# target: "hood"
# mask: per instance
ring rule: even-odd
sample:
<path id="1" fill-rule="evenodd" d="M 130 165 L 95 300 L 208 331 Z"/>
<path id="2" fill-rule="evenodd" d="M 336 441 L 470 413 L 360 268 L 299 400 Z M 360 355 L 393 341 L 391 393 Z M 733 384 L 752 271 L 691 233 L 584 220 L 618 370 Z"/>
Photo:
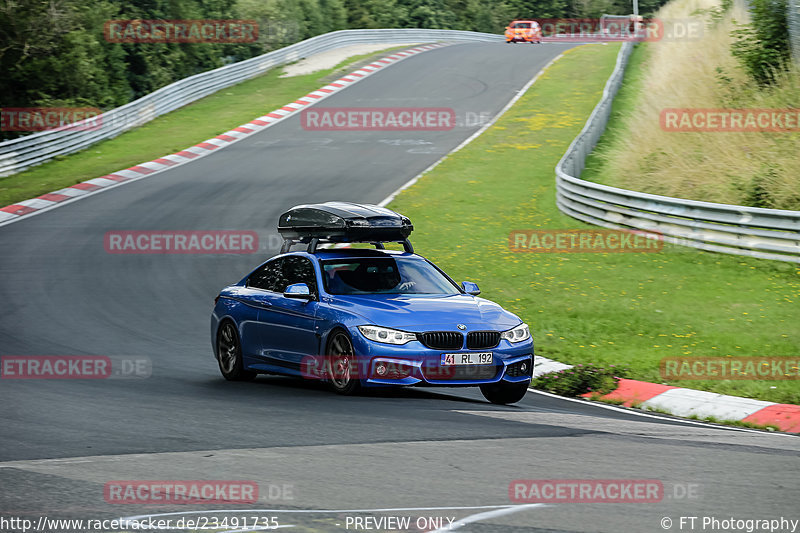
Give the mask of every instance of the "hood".
<path id="1" fill-rule="evenodd" d="M 517 325 L 522 321 L 515 315 L 505 310 L 497 304 L 485 299 L 466 294 L 446 295 L 412 295 L 383 294 L 379 295 L 334 295 L 332 305 L 364 317 L 368 323 L 415 332 L 438 330 L 456 330 L 458 324 L 465 324 L 468 330 L 507 330 Z"/>

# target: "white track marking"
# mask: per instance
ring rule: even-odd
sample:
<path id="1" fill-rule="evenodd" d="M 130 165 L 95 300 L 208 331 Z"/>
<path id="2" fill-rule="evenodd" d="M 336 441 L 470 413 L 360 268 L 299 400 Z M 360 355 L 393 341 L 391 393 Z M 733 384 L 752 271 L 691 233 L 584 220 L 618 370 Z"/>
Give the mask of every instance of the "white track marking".
<path id="1" fill-rule="evenodd" d="M 452 524 L 429 533 L 443 533 L 461 528 L 465 525 L 476 522 L 492 518 L 506 515 L 535 508 L 545 507 L 548 505 L 538 503 L 526 504 L 510 506 L 503 509 L 498 509 L 475 514 L 456 521 Z"/>
<path id="2" fill-rule="evenodd" d="M 448 153 L 397 189 L 377 205 L 384 207 L 390 203 L 398 194 L 418 181 L 424 175 L 432 170 L 451 155 L 457 152 L 470 143 L 490 127 L 524 95 L 527 91 L 543 73 L 546 70 L 556 61 L 562 57 L 564 53 L 560 53 L 537 72 L 535 76 L 524 85 L 517 93 L 490 121 Z"/>

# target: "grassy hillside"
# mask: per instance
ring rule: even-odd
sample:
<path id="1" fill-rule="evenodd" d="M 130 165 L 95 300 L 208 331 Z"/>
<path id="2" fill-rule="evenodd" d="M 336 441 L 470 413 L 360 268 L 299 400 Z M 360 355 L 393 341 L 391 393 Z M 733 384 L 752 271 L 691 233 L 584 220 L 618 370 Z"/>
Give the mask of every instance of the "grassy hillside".
<path id="1" fill-rule="evenodd" d="M 768 88 L 759 88 L 731 54 L 731 31 L 749 17 L 742 8 L 733 7 L 720 18 L 709 14 L 719 8 L 717 0 L 676 0 L 662 8 L 657 16 L 667 20 L 694 18 L 704 21 L 705 28 L 700 39 L 663 41 L 638 44 L 607 133 L 591 157 L 584 178 L 610 185 L 657 194 L 733 204 L 784 209 L 800 210 L 800 132 L 664 132 L 658 121 L 663 108 L 800 108 L 800 67 L 796 66 L 779 76 L 778 84 Z"/>

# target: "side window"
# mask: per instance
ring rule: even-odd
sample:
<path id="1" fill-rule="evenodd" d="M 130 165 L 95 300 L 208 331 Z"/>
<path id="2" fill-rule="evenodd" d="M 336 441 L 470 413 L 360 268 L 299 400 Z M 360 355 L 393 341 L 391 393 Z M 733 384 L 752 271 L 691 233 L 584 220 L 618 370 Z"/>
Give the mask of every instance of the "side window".
<path id="1" fill-rule="evenodd" d="M 284 258 L 283 265 L 283 276 L 282 280 L 284 284 L 276 289 L 279 292 L 283 292 L 288 285 L 299 283 L 307 283 L 311 294 L 317 295 L 317 289 L 316 278 L 313 265 L 309 259 L 299 256 L 290 256 Z"/>
<path id="2" fill-rule="evenodd" d="M 282 265 L 285 258 L 280 258 L 269 262 L 251 274 L 247 281 L 247 286 L 271 291 L 282 292 L 286 285 L 282 280 L 283 276 L 283 272 Z M 283 287 L 279 291 L 278 287 Z"/>

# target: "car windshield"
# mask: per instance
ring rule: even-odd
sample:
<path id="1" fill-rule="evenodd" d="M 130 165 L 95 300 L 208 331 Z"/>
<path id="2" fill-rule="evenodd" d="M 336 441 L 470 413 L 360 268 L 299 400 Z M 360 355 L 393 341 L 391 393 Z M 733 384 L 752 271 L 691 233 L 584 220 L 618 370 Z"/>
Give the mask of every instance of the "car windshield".
<path id="1" fill-rule="evenodd" d="M 521 23 L 516 23 L 514 27 L 518 29 L 527 29 L 531 28 L 531 23 L 527 22 L 519 22 Z"/>
<path id="2" fill-rule="evenodd" d="M 322 262 L 323 279 L 327 293 L 341 295 L 374 294 L 459 294 L 459 289 L 439 271 L 426 261 L 418 259 L 386 257 L 371 257 L 333 260 Z"/>

